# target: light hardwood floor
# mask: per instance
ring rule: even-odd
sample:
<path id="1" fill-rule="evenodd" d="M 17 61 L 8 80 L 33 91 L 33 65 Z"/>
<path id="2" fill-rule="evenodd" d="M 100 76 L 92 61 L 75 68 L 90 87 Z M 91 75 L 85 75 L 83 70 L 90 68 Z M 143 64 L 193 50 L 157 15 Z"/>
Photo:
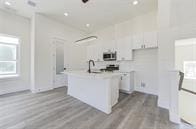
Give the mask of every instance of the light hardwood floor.
<path id="1" fill-rule="evenodd" d="M 157 97 L 155 96 L 145 94 L 136 92 L 131 95 L 120 94 L 119 102 L 113 109 L 113 114 L 107 115 L 85 104 L 78 100 L 67 95 L 67 91 L 66 88 L 61 88 L 51 91 L 37 94 L 33 94 L 29 92 L 23 92 L 12 94 L 0 96 L 0 129 L 192 129 L 187 126 L 178 126 L 169 122 L 168 117 L 168 111 L 157 107 Z"/>

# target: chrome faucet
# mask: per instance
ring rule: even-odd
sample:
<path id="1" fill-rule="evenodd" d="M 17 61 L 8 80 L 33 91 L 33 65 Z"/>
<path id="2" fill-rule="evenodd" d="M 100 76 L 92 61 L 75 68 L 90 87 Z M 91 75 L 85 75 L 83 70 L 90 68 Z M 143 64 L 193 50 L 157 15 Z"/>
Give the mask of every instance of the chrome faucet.
<path id="1" fill-rule="evenodd" d="M 93 64 L 93 66 L 95 66 L 95 62 L 93 60 L 89 60 L 89 67 L 88 72 L 91 73 L 91 61 Z"/>

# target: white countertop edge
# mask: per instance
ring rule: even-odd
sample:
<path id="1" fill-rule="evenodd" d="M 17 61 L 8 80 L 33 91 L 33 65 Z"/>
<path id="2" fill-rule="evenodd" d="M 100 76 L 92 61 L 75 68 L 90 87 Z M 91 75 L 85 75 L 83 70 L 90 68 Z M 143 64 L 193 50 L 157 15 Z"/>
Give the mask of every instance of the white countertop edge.
<path id="1" fill-rule="evenodd" d="M 97 73 L 99 74 L 94 73 L 90 73 L 79 71 L 70 71 L 72 72 L 68 71 L 70 72 L 65 72 L 65 74 L 69 75 L 67 76 L 71 75 L 69 76 L 75 76 L 85 78 L 93 78 L 102 79 L 111 78 L 115 76 L 120 76 L 123 74 L 121 73 L 99 73 L 101 74 Z"/>

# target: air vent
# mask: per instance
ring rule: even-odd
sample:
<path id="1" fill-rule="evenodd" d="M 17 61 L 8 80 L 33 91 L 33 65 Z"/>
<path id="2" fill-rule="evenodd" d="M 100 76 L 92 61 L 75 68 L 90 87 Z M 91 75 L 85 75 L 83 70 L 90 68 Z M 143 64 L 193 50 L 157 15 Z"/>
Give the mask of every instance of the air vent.
<path id="1" fill-rule="evenodd" d="M 36 7 L 36 3 L 30 0 L 28 0 L 27 4 L 33 7 Z"/>

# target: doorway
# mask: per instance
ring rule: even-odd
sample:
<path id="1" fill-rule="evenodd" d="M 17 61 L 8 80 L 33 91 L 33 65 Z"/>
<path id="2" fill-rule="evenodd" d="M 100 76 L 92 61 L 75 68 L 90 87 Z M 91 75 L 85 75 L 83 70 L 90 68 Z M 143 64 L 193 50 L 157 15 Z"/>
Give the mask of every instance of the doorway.
<path id="1" fill-rule="evenodd" d="M 53 41 L 53 45 L 52 43 L 53 49 L 53 88 L 57 88 L 65 86 L 67 86 L 67 75 L 63 73 L 68 69 L 66 68 L 69 66 L 66 66 L 67 62 L 66 64 L 67 60 L 65 58 L 65 45 L 66 41 L 62 39 L 54 38 Z"/>
<path id="2" fill-rule="evenodd" d="M 195 39 L 193 38 L 194 39 L 189 39 L 177 40 L 175 43 L 175 68 L 183 73 L 183 77 L 184 77 L 181 87 L 179 91 L 179 112 L 181 120 L 182 120 L 187 123 L 192 125 L 196 125 L 196 37 Z"/>

